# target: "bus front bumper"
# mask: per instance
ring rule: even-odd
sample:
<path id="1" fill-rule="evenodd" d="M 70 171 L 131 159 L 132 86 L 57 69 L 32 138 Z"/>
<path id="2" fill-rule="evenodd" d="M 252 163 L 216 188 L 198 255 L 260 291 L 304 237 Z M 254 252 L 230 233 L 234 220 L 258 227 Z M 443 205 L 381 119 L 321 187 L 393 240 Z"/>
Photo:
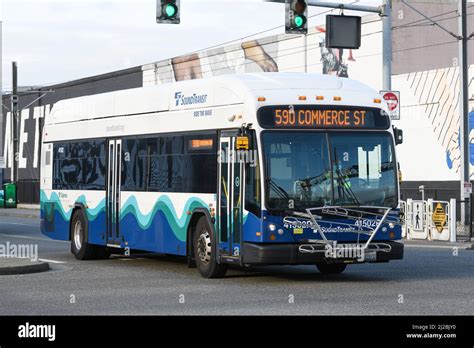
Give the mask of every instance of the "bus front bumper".
<path id="1" fill-rule="evenodd" d="M 347 263 L 382 262 L 387 262 L 391 260 L 399 260 L 403 258 L 404 245 L 401 242 L 387 241 L 382 242 L 391 246 L 390 251 L 379 251 L 370 249 L 371 257 L 368 261 L 363 258 L 330 258 L 326 257 L 325 248 L 324 244 L 319 244 L 314 247 L 317 251 L 313 253 L 303 253 L 299 251 L 300 244 L 268 244 L 244 243 L 243 250 L 243 260 L 245 264 L 275 265 L 296 264 L 313 264 L 321 262 L 336 263 L 340 262 Z"/>

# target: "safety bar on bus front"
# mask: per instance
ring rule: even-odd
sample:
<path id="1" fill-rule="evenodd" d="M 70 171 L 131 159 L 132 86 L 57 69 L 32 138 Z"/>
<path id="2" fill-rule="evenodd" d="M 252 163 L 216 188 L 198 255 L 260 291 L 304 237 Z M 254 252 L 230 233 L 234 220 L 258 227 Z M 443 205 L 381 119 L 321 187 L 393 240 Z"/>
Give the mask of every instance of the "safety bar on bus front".
<path id="1" fill-rule="evenodd" d="M 305 218 L 309 218 L 311 220 L 312 228 L 321 235 L 322 240 L 311 240 L 310 243 L 322 243 L 329 246 L 333 241 L 327 238 L 326 234 L 321 227 L 320 223 L 329 224 L 331 229 L 333 225 L 353 227 L 357 225 L 344 222 L 340 222 L 324 219 L 324 215 L 327 215 L 360 221 L 358 225 L 359 230 L 351 230 L 350 233 L 364 234 L 369 235 L 368 239 L 361 249 L 367 249 L 384 223 L 391 223 L 395 225 L 400 225 L 400 219 L 388 216 L 392 208 L 387 207 L 359 206 L 357 209 L 349 207 L 335 206 L 323 206 L 325 207 L 311 208 L 306 209 L 306 213 L 297 212 L 293 212 L 293 215 Z M 371 221 L 376 221 L 377 225 L 373 228 L 369 226 L 366 226 L 364 231 L 362 220 L 368 216 L 372 216 L 376 218 Z M 385 249 L 388 243 L 376 243 L 381 245 L 375 247 Z M 382 213 L 377 213 L 370 211 L 358 210 L 360 209 L 378 210 Z M 373 242 L 371 246 L 375 246 Z"/>

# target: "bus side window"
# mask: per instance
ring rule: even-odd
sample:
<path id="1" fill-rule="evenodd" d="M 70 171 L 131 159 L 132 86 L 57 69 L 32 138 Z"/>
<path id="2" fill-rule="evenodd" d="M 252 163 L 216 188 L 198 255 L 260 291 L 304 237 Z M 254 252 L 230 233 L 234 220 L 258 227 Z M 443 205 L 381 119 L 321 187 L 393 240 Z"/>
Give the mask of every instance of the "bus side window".
<path id="1" fill-rule="evenodd" d="M 258 160 L 256 140 L 255 131 L 251 131 L 250 142 L 250 154 L 248 163 L 246 163 L 246 168 L 245 205 L 245 209 L 259 217 L 261 216 L 261 187 L 260 168 Z"/>

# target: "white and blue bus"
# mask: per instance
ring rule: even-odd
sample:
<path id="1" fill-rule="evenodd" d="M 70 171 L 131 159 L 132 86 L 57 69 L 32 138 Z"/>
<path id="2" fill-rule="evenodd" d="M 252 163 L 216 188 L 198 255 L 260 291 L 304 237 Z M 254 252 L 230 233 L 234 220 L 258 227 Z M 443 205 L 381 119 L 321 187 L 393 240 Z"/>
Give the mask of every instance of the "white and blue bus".
<path id="1" fill-rule="evenodd" d="M 45 123 L 42 140 L 41 173 L 41 226 L 43 234 L 54 239 L 71 241 L 71 251 L 79 260 L 106 258 L 112 253 L 135 251 L 181 255 L 206 278 L 224 277 L 229 264 L 245 266 L 258 265 L 313 264 L 323 273 L 340 273 L 350 264 L 366 262 L 386 262 L 404 257 L 399 220 L 399 185 L 395 146 L 401 142 L 401 132 L 392 126 L 383 101 L 377 91 L 351 79 L 317 74 L 291 73 L 264 73 L 233 75 L 185 81 L 58 101 Z"/>

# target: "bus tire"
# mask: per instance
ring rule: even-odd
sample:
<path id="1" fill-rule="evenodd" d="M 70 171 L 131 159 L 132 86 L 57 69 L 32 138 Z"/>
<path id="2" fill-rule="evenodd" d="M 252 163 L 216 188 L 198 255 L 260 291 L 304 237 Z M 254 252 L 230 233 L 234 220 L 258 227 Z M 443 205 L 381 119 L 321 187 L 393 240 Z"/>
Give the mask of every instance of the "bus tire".
<path id="1" fill-rule="evenodd" d="M 343 263 L 336 263 L 332 264 L 324 263 L 317 263 L 316 266 L 320 272 L 321 273 L 325 275 L 338 274 L 342 273 L 346 268 L 347 265 Z"/>
<path id="2" fill-rule="evenodd" d="M 86 219 L 82 210 L 83 209 L 79 209 L 74 212 L 71 222 L 71 251 L 78 260 L 91 260 L 99 258 L 99 249 L 97 246 L 89 244 L 87 241 L 87 226 Z"/>
<path id="3" fill-rule="evenodd" d="M 193 246 L 196 265 L 201 275 L 206 278 L 221 278 L 225 276 L 227 269 L 227 265 L 223 264 L 219 264 L 215 258 L 213 249 L 216 245 L 212 231 L 206 217 L 201 217 L 198 222 L 195 230 L 193 234 Z"/>

